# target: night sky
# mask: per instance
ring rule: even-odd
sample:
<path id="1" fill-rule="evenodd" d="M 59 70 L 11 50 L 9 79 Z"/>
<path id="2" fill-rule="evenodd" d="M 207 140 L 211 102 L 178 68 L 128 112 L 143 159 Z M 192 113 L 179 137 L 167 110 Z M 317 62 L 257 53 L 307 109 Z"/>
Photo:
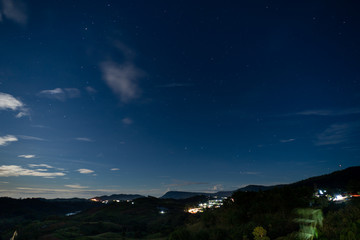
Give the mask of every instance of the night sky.
<path id="1" fill-rule="evenodd" d="M 289 183 L 360 164 L 360 3 L 356 1 L 254 1 L 110 1 L 0 0 L 0 196 L 21 197 L 88 197 L 116 193 L 136 193 L 145 195 L 160 196 L 170 190 L 217 192 L 221 190 L 233 190 L 251 184 L 271 185 Z"/>

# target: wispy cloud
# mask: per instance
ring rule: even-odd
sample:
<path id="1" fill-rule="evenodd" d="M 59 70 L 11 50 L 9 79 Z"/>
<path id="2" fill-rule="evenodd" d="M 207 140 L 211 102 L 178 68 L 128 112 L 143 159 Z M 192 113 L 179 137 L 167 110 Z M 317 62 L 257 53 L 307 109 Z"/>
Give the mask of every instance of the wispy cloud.
<path id="1" fill-rule="evenodd" d="M 94 173 L 94 171 L 89 169 L 78 169 L 77 171 L 82 174 L 87 174 Z"/>
<path id="2" fill-rule="evenodd" d="M 93 197 L 99 195 L 109 195 L 115 192 L 126 192 L 130 194 L 133 193 L 139 193 L 150 194 L 156 191 L 157 193 L 160 189 L 148 190 L 141 190 L 135 191 L 131 189 L 105 189 L 73 188 L 66 186 L 63 188 L 37 188 L 29 187 L 23 186 L 25 187 L 20 187 L 8 189 L 3 188 L 5 187 L 0 188 L 0 196 L 8 196 L 16 198 L 25 197 L 35 197 L 58 198 L 68 198 L 77 197 L 88 198 Z M 69 184 L 72 185 L 78 185 L 76 184 Z"/>
<path id="3" fill-rule="evenodd" d="M 2 11 L 0 8 L 0 22 L 3 21 L 3 17 L 18 23 L 24 25 L 28 22 L 27 21 L 26 7 L 23 1 L 17 0 L 3 0 L 1 1 Z"/>
<path id="4" fill-rule="evenodd" d="M 133 122 L 134 121 L 130 118 L 126 117 L 127 118 L 123 118 L 122 121 L 123 123 L 127 125 L 131 125 Z"/>
<path id="5" fill-rule="evenodd" d="M 360 114 L 360 108 L 350 108 L 346 109 L 336 109 L 328 110 L 324 109 L 314 110 L 309 110 L 303 111 L 296 113 L 296 115 L 313 116 L 338 116 L 356 114 Z"/>
<path id="6" fill-rule="evenodd" d="M 18 157 L 22 158 L 31 159 L 29 158 L 34 158 L 37 156 L 33 155 L 18 155 Z"/>
<path id="7" fill-rule="evenodd" d="M 213 186 L 212 186 L 211 190 L 214 191 L 220 191 L 224 190 L 224 186 L 221 184 L 217 184 Z"/>
<path id="8" fill-rule="evenodd" d="M 84 189 L 89 187 L 86 186 L 82 186 L 78 184 L 71 184 L 69 185 L 63 185 L 66 187 L 77 189 Z"/>
<path id="9" fill-rule="evenodd" d="M 79 138 L 74 138 L 79 141 L 89 142 L 93 142 L 95 141 L 89 138 L 83 137 L 77 137 Z"/>
<path id="10" fill-rule="evenodd" d="M 109 170 L 114 171 L 119 171 L 121 169 L 117 168 L 112 168 Z"/>
<path id="11" fill-rule="evenodd" d="M 290 139 L 285 139 L 279 141 L 282 143 L 287 143 L 295 141 L 296 140 L 292 138 Z"/>
<path id="12" fill-rule="evenodd" d="M 79 92 L 81 91 L 76 88 L 57 88 L 48 90 L 43 90 L 37 95 L 44 97 L 61 101 L 64 101 L 68 99 L 81 97 L 79 96 L 82 94 Z"/>
<path id="13" fill-rule="evenodd" d="M 31 127 L 38 128 L 49 128 L 49 127 L 42 125 L 31 125 Z"/>
<path id="14" fill-rule="evenodd" d="M 0 110 L 6 110 L 19 111 L 19 113 L 15 116 L 18 118 L 20 118 L 24 116 L 28 116 L 29 114 L 29 109 L 26 108 L 24 103 L 20 101 L 20 100 L 9 94 L 0 92 Z"/>
<path id="15" fill-rule="evenodd" d="M 0 177 L 4 177 L 23 176 L 33 176 L 49 178 L 57 177 L 66 175 L 62 172 L 47 172 L 36 170 L 31 169 L 27 169 L 17 165 L 3 165 L 1 166 L 0 167 Z"/>
<path id="16" fill-rule="evenodd" d="M 330 126 L 321 133 L 317 135 L 317 139 L 315 140 L 314 144 L 318 146 L 325 145 L 331 145 L 343 143 L 355 138 L 359 137 L 359 124 L 357 123 L 346 123 L 342 124 L 334 124 Z"/>
<path id="17" fill-rule="evenodd" d="M 3 136 L 1 137 L 0 135 L 0 146 L 5 146 L 12 142 L 15 142 L 19 140 L 14 136 L 12 135 L 5 135 L 7 136 Z"/>
<path id="18" fill-rule="evenodd" d="M 136 68 L 133 64 L 129 63 L 122 64 L 118 64 L 112 61 L 107 61 L 100 64 L 101 69 L 103 74 L 103 78 L 107 84 L 112 90 L 116 94 L 120 97 L 120 99 L 123 103 L 127 103 L 139 97 L 141 92 L 137 82 L 138 82 L 138 78 L 142 76 L 143 72 L 139 69 Z"/>
<path id="19" fill-rule="evenodd" d="M 29 140 L 41 141 L 45 141 L 45 139 L 33 136 L 19 135 L 16 136 L 20 138 L 20 139 Z"/>
<path id="20" fill-rule="evenodd" d="M 53 168 L 55 168 L 47 164 L 28 164 L 28 166 L 33 168 L 38 167 Z"/>

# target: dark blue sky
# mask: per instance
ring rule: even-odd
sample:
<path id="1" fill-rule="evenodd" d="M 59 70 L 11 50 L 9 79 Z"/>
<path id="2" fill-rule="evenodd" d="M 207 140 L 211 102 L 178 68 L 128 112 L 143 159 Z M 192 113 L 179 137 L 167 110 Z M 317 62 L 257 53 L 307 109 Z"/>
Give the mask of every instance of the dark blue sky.
<path id="1" fill-rule="evenodd" d="M 356 1 L 96 1 L 46 1 L 0 0 L 0 195 L 18 197 L 38 196 L 45 197 L 85 197 L 113 193 L 137 193 L 159 196 L 169 190 L 200 191 L 233 190 L 248 184 L 261 184 L 268 185 L 291 182 L 360 164 L 360 14 L 360 4 Z"/>

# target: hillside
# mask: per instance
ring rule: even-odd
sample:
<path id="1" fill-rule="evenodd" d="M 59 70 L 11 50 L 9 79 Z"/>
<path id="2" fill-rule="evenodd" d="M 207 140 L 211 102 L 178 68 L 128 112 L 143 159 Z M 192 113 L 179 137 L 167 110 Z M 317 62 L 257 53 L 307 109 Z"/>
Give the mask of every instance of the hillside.
<path id="1" fill-rule="evenodd" d="M 95 199 L 100 199 L 98 200 L 104 201 L 108 200 L 109 201 L 118 200 L 122 201 L 133 200 L 138 198 L 142 198 L 144 197 L 143 195 L 135 194 L 113 194 L 109 196 L 105 195 L 99 197 L 95 197 Z"/>
<path id="2" fill-rule="evenodd" d="M 292 240 L 299 228 L 295 221 L 297 208 L 307 209 L 311 206 L 324 212 L 324 228 L 318 230 L 329 239 L 339 239 L 342 234 L 347 234 L 341 229 L 353 229 L 356 234 L 360 224 L 358 217 L 360 212 L 360 199 L 354 199 L 341 204 L 314 197 L 314 186 L 328 188 L 334 187 L 341 190 L 352 189 L 356 192 L 360 191 L 359 179 L 360 173 L 360 167 L 353 167 L 340 171 L 307 179 L 289 185 L 267 186 L 250 185 L 234 192 L 231 199 L 226 200 L 221 208 L 208 209 L 203 213 L 192 215 L 185 211 L 209 200 L 210 194 L 182 192 L 171 192 L 161 198 L 149 197 L 136 198 L 129 202 L 125 201 L 106 204 L 94 203 L 84 199 L 22 199 L 0 198 L 1 218 L 0 239 L 9 239 L 16 229 L 19 235 L 18 240 L 25 239 L 122 239 L 130 240 L 137 239 L 184 239 L 189 240 L 206 239 L 210 240 L 247 238 L 252 239 L 252 232 L 255 226 L 263 226 L 268 232 L 270 239 L 287 236 Z M 117 199 L 121 197 L 138 197 L 134 195 L 119 194 L 111 196 Z M 72 216 L 64 216 L 70 212 L 77 212 L 83 210 Z M 232 192 L 218 192 L 217 194 L 228 194 Z M 338 225 L 338 217 L 344 220 Z M 173 199 L 182 195 L 183 199 Z"/>
<path id="3" fill-rule="evenodd" d="M 321 188 L 332 189 L 341 189 L 349 191 L 356 191 L 356 189 L 359 189 L 360 183 L 360 167 L 356 166 L 357 167 L 350 167 L 346 169 L 323 175 L 309 178 L 301 181 L 289 184 L 275 185 L 271 186 L 255 185 L 249 185 L 245 187 L 232 191 L 228 191 L 213 193 L 196 192 L 174 191 L 170 191 L 164 194 L 161 198 L 184 199 L 192 197 L 201 195 L 211 197 L 229 197 L 235 192 L 239 191 L 244 192 L 254 192 L 265 191 L 270 190 L 274 188 L 279 188 L 287 186 L 294 186 L 292 187 L 304 186 Z"/>
<path id="4" fill-rule="evenodd" d="M 320 188 L 335 189 L 339 189 L 351 191 L 356 191 L 360 185 L 360 166 L 356 166 L 354 167 L 350 167 L 346 169 L 323 175 L 309 178 L 292 184 L 290 185 L 294 186 L 307 186 Z"/>

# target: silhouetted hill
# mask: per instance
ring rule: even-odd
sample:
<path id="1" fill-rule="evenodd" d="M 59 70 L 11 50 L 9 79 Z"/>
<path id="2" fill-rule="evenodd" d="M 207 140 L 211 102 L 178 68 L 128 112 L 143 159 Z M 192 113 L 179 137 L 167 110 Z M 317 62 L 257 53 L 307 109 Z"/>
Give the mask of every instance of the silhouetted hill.
<path id="1" fill-rule="evenodd" d="M 202 196 L 202 195 L 206 196 L 210 196 L 212 194 L 206 193 L 197 192 L 193 192 L 175 191 L 171 191 L 167 192 L 160 198 L 165 199 L 184 199 L 193 197 L 198 196 Z"/>
<path id="2" fill-rule="evenodd" d="M 144 197 L 143 195 L 135 194 L 115 194 L 108 196 L 106 195 L 98 197 L 95 197 L 103 201 L 107 200 L 109 201 L 118 200 L 122 201 L 133 200 L 138 198 L 142 198 Z"/>
<path id="3" fill-rule="evenodd" d="M 232 195 L 233 193 L 233 191 L 220 191 L 216 193 L 211 193 L 197 192 L 193 192 L 175 191 L 170 191 L 166 193 L 160 198 L 165 199 L 185 199 L 197 196 L 216 197 L 228 197 Z"/>
<path id="4" fill-rule="evenodd" d="M 273 188 L 277 186 L 271 186 L 255 185 L 249 185 L 247 186 L 239 189 L 236 191 L 252 192 L 254 192 L 265 191 Z"/>
<path id="5" fill-rule="evenodd" d="M 88 200 L 75 198 L 71 199 L 53 199 L 51 200 L 40 198 L 15 199 L 7 197 L 0 197 L 0 232 L 6 230 L 12 229 L 14 226 L 30 221 L 38 220 L 42 220 L 51 216 L 54 217 L 59 217 L 64 216 L 69 213 L 82 211 L 101 205 Z"/>
<path id="6" fill-rule="evenodd" d="M 313 177 L 297 182 L 290 184 L 275 185 L 271 186 L 255 185 L 249 185 L 245 187 L 238 189 L 234 191 L 226 191 L 214 193 L 195 192 L 175 191 L 170 191 L 165 194 L 160 198 L 167 199 L 184 199 L 196 196 L 201 196 L 201 195 L 209 197 L 227 197 L 231 196 L 234 192 L 238 191 L 247 192 L 254 192 L 265 191 L 270 190 L 274 188 L 279 188 L 287 186 L 292 187 L 305 186 L 321 188 L 334 189 L 341 189 L 345 191 L 353 191 L 357 189 L 360 184 L 360 166 L 350 167 L 346 169 L 334 172 L 329 174 Z"/>
<path id="7" fill-rule="evenodd" d="M 335 189 L 339 189 L 351 191 L 356 190 L 356 186 L 360 186 L 360 166 L 356 166 L 354 167 L 350 167 L 346 169 L 338 171 L 328 174 L 309 178 L 289 185 L 292 186 L 307 186 L 320 188 Z"/>

